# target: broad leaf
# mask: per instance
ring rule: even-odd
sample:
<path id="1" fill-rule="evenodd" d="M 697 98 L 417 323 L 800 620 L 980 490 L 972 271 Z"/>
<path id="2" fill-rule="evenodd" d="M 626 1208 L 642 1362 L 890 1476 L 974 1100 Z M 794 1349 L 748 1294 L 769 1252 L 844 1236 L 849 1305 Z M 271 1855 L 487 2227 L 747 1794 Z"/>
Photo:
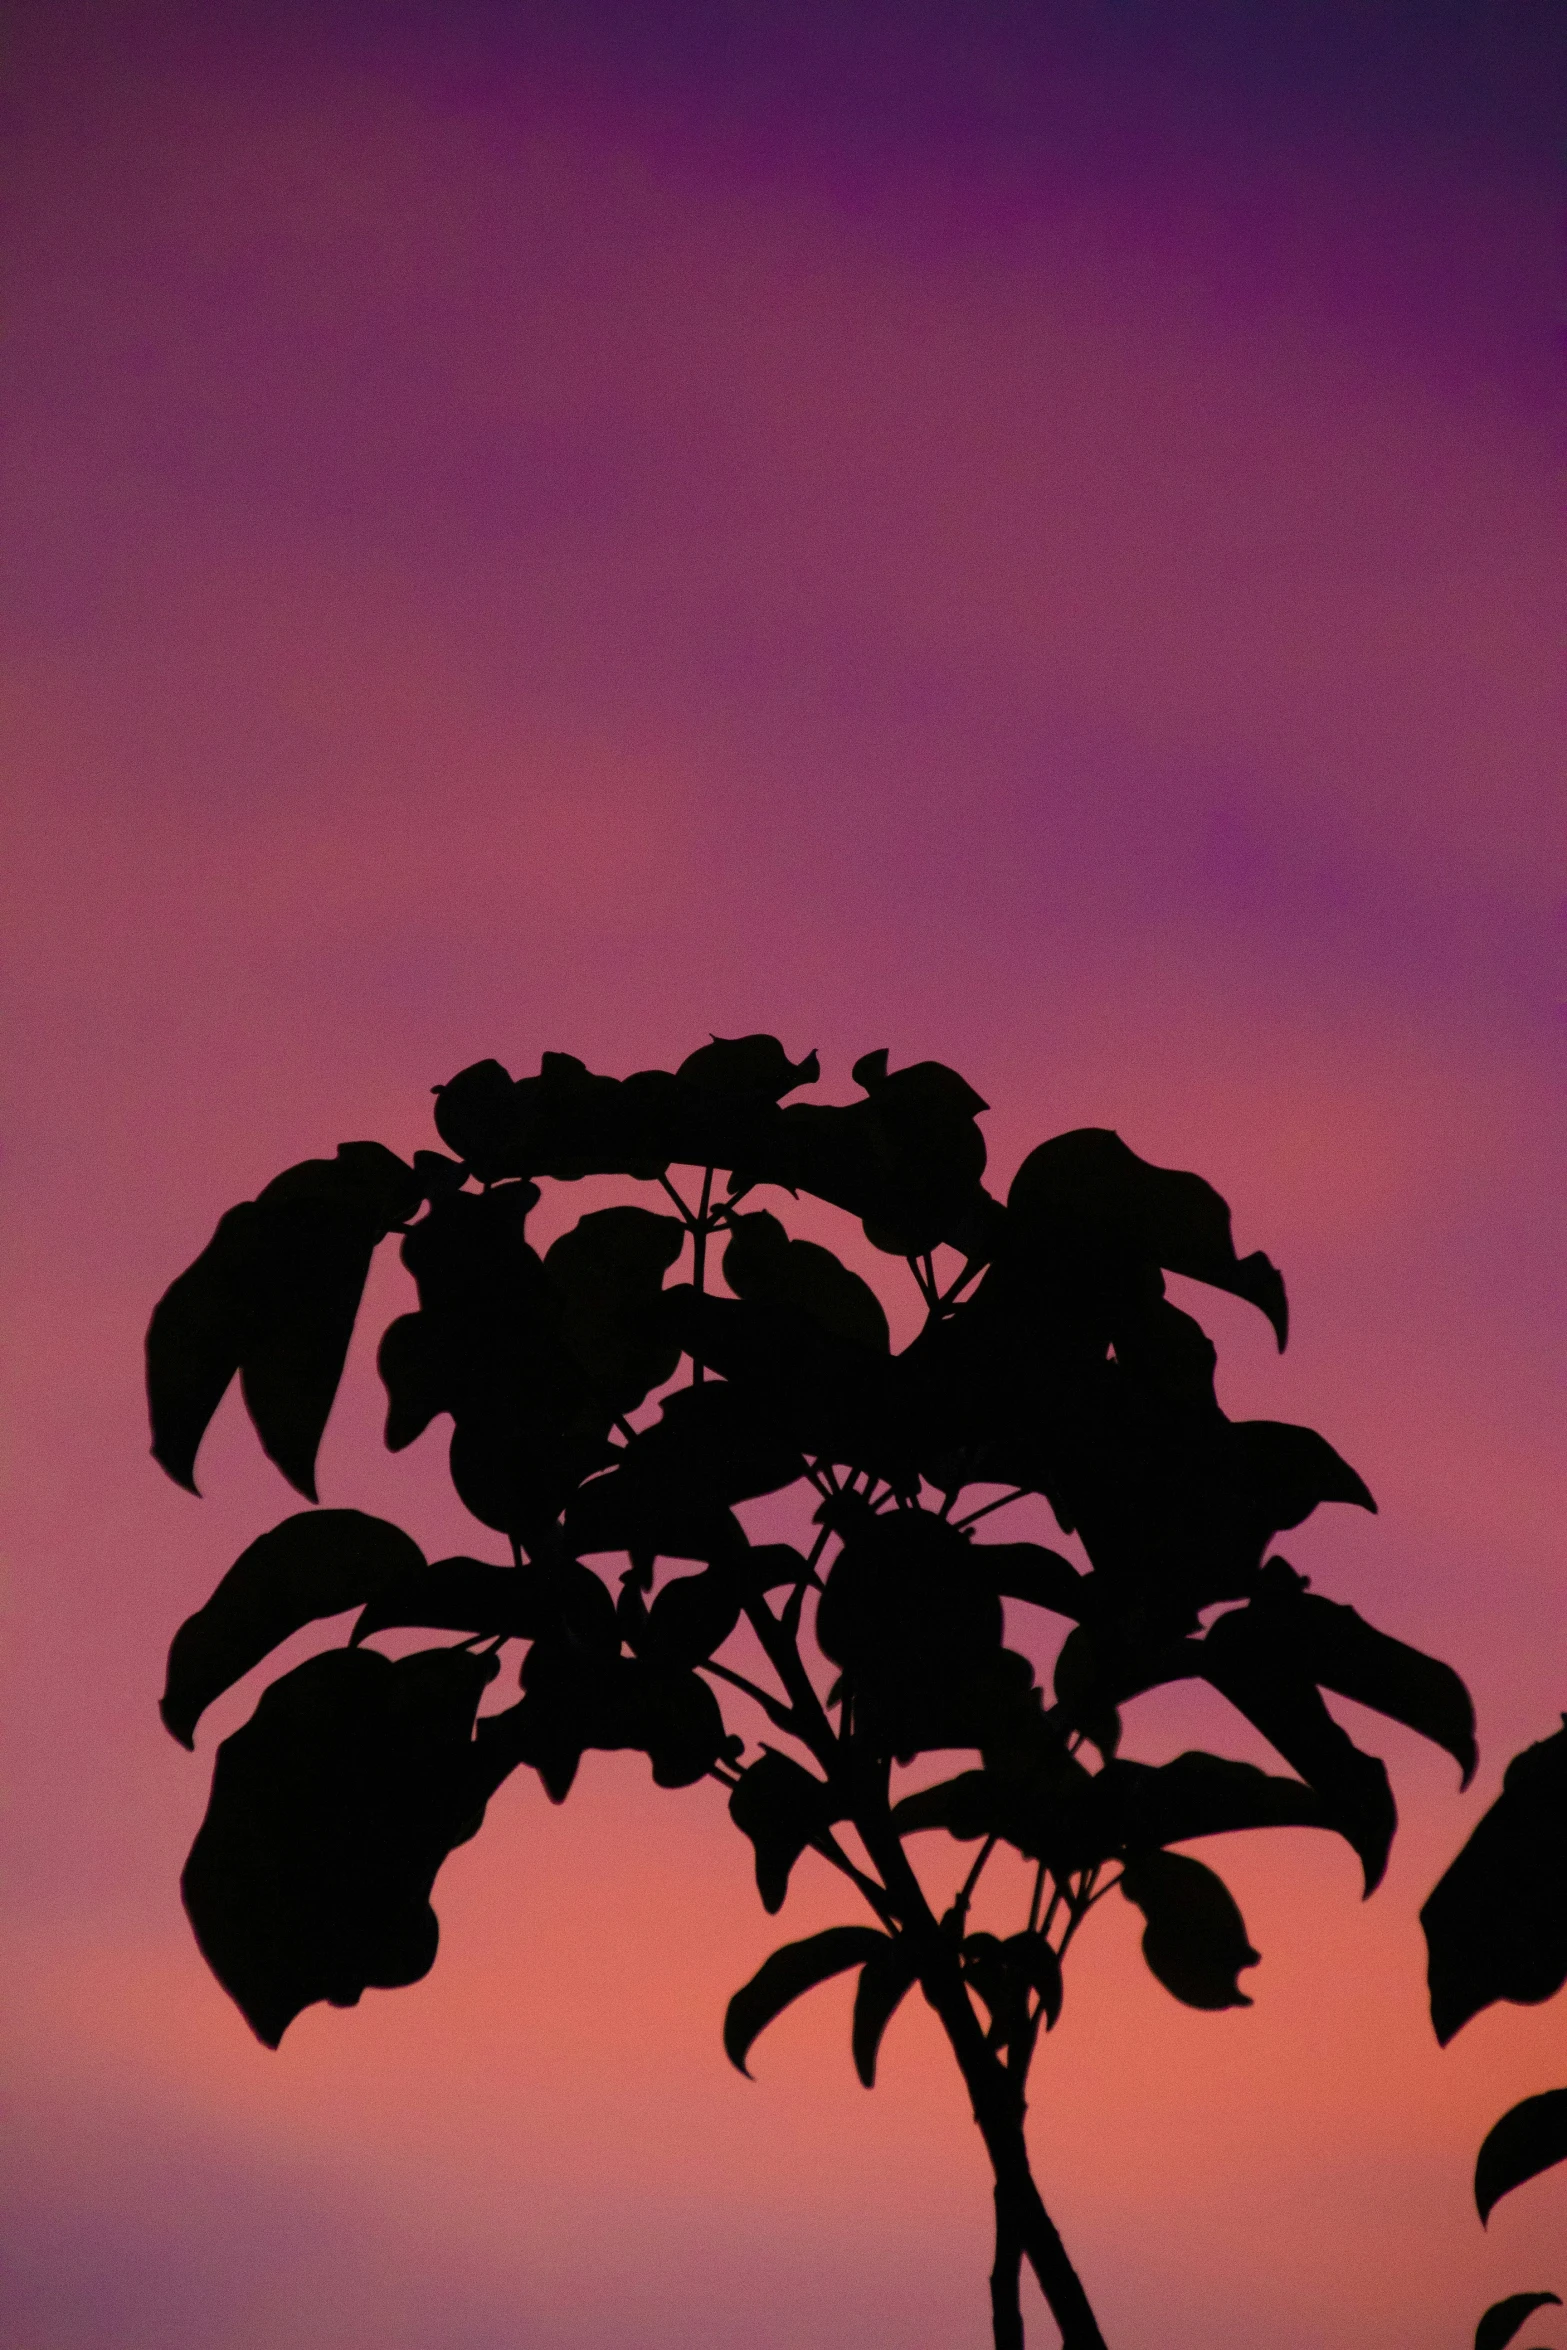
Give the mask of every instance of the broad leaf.
<path id="1" fill-rule="evenodd" d="M 427 1572 L 420 1548 L 396 1526 L 354 1509 L 299 1512 L 251 1543 L 220 1582 L 209 1601 L 180 1627 L 171 1646 L 160 1712 L 167 1729 L 184 1747 L 193 1747 L 195 1727 L 207 1706 L 280 1644 L 307 1623 L 362 1605 L 399 1578 Z"/>
<path id="2" fill-rule="evenodd" d="M 891 1347 L 885 1312 L 874 1290 L 827 1249 L 809 1241 L 791 1239 L 782 1224 L 770 1214 L 761 1212 L 735 1218 L 734 1232 L 723 1257 L 723 1275 L 738 1298 L 767 1297 L 806 1313 L 829 1330 L 870 1352 L 886 1355 Z"/>
<path id="3" fill-rule="evenodd" d="M 1561 2305 L 1560 2297 L 1552 2291 L 1516 2293 L 1492 2304 L 1483 2315 L 1476 2329 L 1475 2350 L 1503 2350 L 1514 2338 L 1528 2317 L 1545 2305 Z"/>
<path id="4" fill-rule="evenodd" d="M 1151 1971 L 1172 1995 L 1192 2008 L 1211 2011 L 1252 2004 L 1239 1988 L 1238 1973 L 1259 1963 L 1259 1954 L 1251 1947 L 1239 1908 L 1221 1879 L 1204 1865 L 1185 1855 L 1156 1851 L 1127 1860 L 1120 1881 L 1122 1894 L 1142 1910 L 1146 1920 L 1142 1949 Z"/>
<path id="5" fill-rule="evenodd" d="M 791 1063 L 779 1039 L 763 1033 L 732 1039 L 713 1037 L 709 1043 L 685 1058 L 675 1074 L 686 1083 L 721 1094 L 757 1095 L 772 1103 L 800 1087 L 820 1080 L 819 1059 L 814 1050 L 798 1064 Z"/>
<path id="6" fill-rule="evenodd" d="M 1022 1238 L 1051 1241 L 1076 1228 L 1096 1245 L 1145 1260 L 1245 1298 L 1267 1314 L 1282 1350 L 1288 1334 L 1288 1311 L 1282 1279 L 1265 1255 L 1235 1256 L 1229 1207 L 1213 1188 L 1196 1175 L 1157 1167 L 1139 1158 L 1113 1131 L 1089 1128 L 1058 1135 L 1029 1154 L 1015 1176 L 1007 1202 L 1012 1229 Z"/>
<path id="7" fill-rule="evenodd" d="M 748 2074 L 746 2057 L 760 2031 L 805 1991 L 876 1956 L 888 1939 L 880 1930 L 861 1926 L 842 1926 L 828 1929 L 777 1950 L 728 2003 L 723 2033 L 725 2053 L 738 2070 Z"/>
<path id="8" fill-rule="evenodd" d="M 808 1845 L 841 1815 L 825 1782 L 784 1754 L 768 1748 L 743 1773 L 729 1800 L 730 1817 L 753 1844 L 758 1892 L 768 1914 L 776 1914 L 783 1905 L 792 1869 Z"/>
<path id="9" fill-rule="evenodd" d="M 643 1654 L 685 1668 L 706 1662 L 734 1631 L 740 1616 L 740 1593 L 736 1571 L 727 1561 L 709 1567 L 704 1573 L 677 1577 L 660 1588 L 648 1610 L 641 1643 Z"/>
<path id="10" fill-rule="evenodd" d="M 854 2001 L 851 2041 L 853 2059 L 858 2077 L 866 2088 L 874 2087 L 879 2048 L 886 2026 L 917 1978 L 918 1970 L 906 1940 L 887 1937 L 862 1967 Z"/>
<path id="11" fill-rule="evenodd" d="M 392 1572 L 381 1584 L 355 1623 L 351 1644 L 358 1645 L 379 1631 L 398 1627 L 461 1631 L 476 1635 L 533 1638 L 554 1627 L 559 1618 L 550 1587 L 540 1570 L 496 1565 L 465 1557 L 455 1557 Z"/>
<path id="12" fill-rule="evenodd" d="M 417 1981 L 433 1964 L 439 1933 L 429 1894 L 445 1854 L 478 1830 L 485 1798 L 471 1733 L 477 1704 L 496 1663 L 456 1650 L 427 1651 L 395 1663 L 363 1648 L 314 1657 L 267 1689 L 252 1720 L 220 1746 L 209 1807 L 182 1877 L 185 1904 L 204 1957 L 264 2044 L 275 2048 L 292 2018 L 314 2000 L 352 2006 L 368 1986 L 393 1987 Z"/>
<path id="13" fill-rule="evenodd" d="M 1485 2224 L 1499 2198 L 1567 2158 L 1567 2088 L 1533 2095 L 1514 2106 L 1494 2125 L 1482 2143 L 1476 2163 L 1474 2194 L 1481 2221 Z"/>
<path id="14" fill-rule="evenodd" d="M 1186 1751 L 1165 1765 L 1151 1766 L 1119 1758 L 1108 1764 L 1094 1783 L 1128 1847 L 1158 1847 L 1220 1833 L 1281 1826 L 1336 1827 L 1337 1822 L 1319 1794 L 1298 1780 L 1271 1775 L 1252 1765 L 1198 1751 Z"/>
<path id="15" fill-rule="evenodd" d="M 1428 1943 L 1428 1979 L 1432 2018 L 1439 2042 L 1445 2045 L 1468 2020 L 1498 1999 L 1533 2005 L 1553 1996 L 1567 1980 L 1567 1731 L 1521 1751 L 1508 1765 L 1501 1795 L 1483 1817 L 1426 1902 L 1420 1915 Z"/>
<path id="16" fill-rule="evenodd" d="M 591 1212 L 553 1243 L 545 1259 L 546 1270 L 562 1300 L 561 1336 L 598 1393 L 620 1415 L 636 1410 L 650 1390 L 673 1376 L 681 1352 L 665 1306 L 662 1277 L 680 1255 L 685 1235 L 679 1220 L 629 1205 Z"/>
<path id="17" fill-rule="evenodd" d="M 1079 1621 L 1088 1601 L 1089 1580 L 1062 1555 L 1036 1543 L 1007 1544 L 976 1544 L 972 1553 L 973 1571 L 986 1577 L 1000 1597 L 1020 1600 Z"/>

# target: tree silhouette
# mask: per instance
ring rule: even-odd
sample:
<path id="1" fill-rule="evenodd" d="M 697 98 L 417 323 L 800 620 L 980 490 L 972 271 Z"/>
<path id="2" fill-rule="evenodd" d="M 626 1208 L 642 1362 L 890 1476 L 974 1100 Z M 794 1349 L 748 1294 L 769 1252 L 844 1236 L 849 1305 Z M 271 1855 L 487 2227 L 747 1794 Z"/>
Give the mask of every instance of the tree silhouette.
<path id="1" fill-rule="evenodd" d="M 586 1748 L 640 1750 L 660 1786 L 721 1783 L 771 1914 L 807 1851 L 842 1875 L 862 1917 L 779 1948 L 730 2002 L 722 2037 L 739 2068 L 765 2024 L 815 1983 L 855 1969 L 852 2062 L 871 2086 L 885 2025 L 916 1984 L 946 2032 L 994 2172 L 993 2332 L 1000 2350 L 1021 2346 L 1020 2271 L 1030 2263 L 1069 2350 L 1102 2350 L 1101 2329 L 1033 2180 L 1024 2129 L 1029 2068 L 1063 2001 L 1063 1960 L 1091 1912 L 1114 1888 L 1142 1914 L 1147 1965 L 1176 1999 L 1209 2011 L 1249 2004 L 1239 1977 L 1259 1960 L 1222 1878 L 1177 1846 L 1232 1830 L 1305 1824 L 1346 1837 L 1375 1888 L 1397 1818 L 1386 1770 L 1335 1721 L 1321 1692 L 1352 1697 L 1475 1763 L 1472 1706 L 1457 1675 L 1319 1594 L 1269 1545 L 1327 1500 L 1375 1507 L 1362 1479 L 1312 1430 L 1222 1413 L 1210 1339 L 1164 1295 L 1169 1271 L 1248 1299 L 1286 1340 L 1285 1286 L 1266 1255 L 1236 1256 L 1226 1203 L 1197 1176 L 1150 1166 L 1108 1130 L 1062 1133 L 1026 1157 L 1003 1204 L 985 1191 L 979 1096 L 950 1068 L 862 1057 L 851 1104 L 785 1103 L 820 1073 L 755 1035 L 617 1082 L 555 1053 L 527 1080 L 485 1060 L 436 1090 L 444 1151 L 402 1159 L 368 1141 L 292 1168 L 228 1215 L 152 1316 L 147 1366 L 155 1458 L 191 1491 L 201 1436 L 235 1373 L 263 1449 L 306 1499 L 374 1247 L 396 1231 L 419 1298 L 380 1341 L 393 1451 L 449 1413 L 451 1478 L 466 1509 L 510 1543 L 510 1563 L 426 1558 L 403 1531 L 353 1510 L 310 1508 L 255 1540 L 172 1642 L 162 1718 L 187 1747 L 208 1704 L 306 1622 L 358 1609 L 350 1639 L 279 1676 L 218 1754 L 209 1807 L 182 1878 L 186 1907 L 207 1962 L 269 2047 L 305 2005 L 415 1981 L 434 1963 L 433 1879 L 509 1773 L 525 1765 L 563 1802 Z M 1140 1694 L 1185 1678 L 1210 1684 L 1275 1748 L 1289 1775 L 1198 1751 L 1154 1767 L 1121 1754 L 1121 1711 Z M 874 1289 L 772 1211 L 803 1192 L 844 1212 L 919 1285 L 925 1323 L 897 1355 Z M 637 1177 L 661 1203 L 590 1211 L 540 1256 L 526 1236 L 541 1181 Z M 1009 1935 L 969 1930 L 975 1888 L 1002 1844 L 1031 1864 L 1032 1898 Z M 1089 1563 L 975 1529 L 1021 1495 L 1042 1495 Z M 1004 1601 L 1067 1623 L 1048 1700 L 1004 1632 Z M 737 1507 L 800 1486 L 815 1505 L 807 1548 L 750 1539 Z M 938 1907 L 914 1859 L 932 1832 L 976 1849 L 955 1899 Z M 406 1627 L 463 1636 L 392 1660 L 366 1643 Z M 911 1792 L 896 1773 L 948 1749 L 969 1766 Z M 479 1711 L 519 1647 L 520 1694 Z M 612 1588 L 587 1559 L 625 1559 Z"/>

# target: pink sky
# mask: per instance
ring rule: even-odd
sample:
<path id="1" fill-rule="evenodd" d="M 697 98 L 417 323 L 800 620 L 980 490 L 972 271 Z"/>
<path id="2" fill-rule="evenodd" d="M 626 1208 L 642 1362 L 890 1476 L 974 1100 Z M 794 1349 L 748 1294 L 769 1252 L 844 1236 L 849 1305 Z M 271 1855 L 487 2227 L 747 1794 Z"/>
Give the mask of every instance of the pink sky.
<path id="1" fill-rule="evenodd" d="M 566 2350 L 980 2345 L 989 2221 L 979 2147 L 928 2019 L 899 2018 L 872 2098 L 852 2078 L 841 1985 L 779 2023 L 745 2084 L 720 2052 L 722 2003 L 777 1941 L 848 1913 L 807 1871 L 775 1925 L 713 1789 L 659 1794 L 637 1757 L 592 1757 L 563 1812 L 519 1780 L 441 1878 L 442 1956 L 424 1985 L 306 2016 L 268 2056 L 204 1972 L 176 1896 L 213 1749 L 255 1693 L 216 1708 L 192 1764 L 155 1716 L 167 1638 L 245 1541 L 293 1505 L 229 1402 L 206 1449 L 199 1505 L 146 1459 L 139 1344 L 150 1305 L 226 1208 L 286 1164 L 357 1135 L 426 1144 L 429 1085 L 491 1052 L 521 1071 L 550 1047 L 620 1073 L 756 1026 L 820 1051 L 831 1096 L 865 1048 L 953 1062 L 985 1095 L 995 1175 L 1062 1126 L 1112 1124 L 1145 1156 L 1205 1172 L 1289 1278 L 1297 1334 L 1281 1363 L 1242 1306 L 1205 1297 L 1230 1410 L 1318 1424 L 1372 1484 L 1381 1516 L 1327 1512 L 1288 1546 L 1319 1587 L 1461 1666 L 1478 1701 L 1478 1781 L 1378 1724 L 1405 1821 L 1385 1888 L 1362 1909 L 1352 1859 L 1304 1835 L 1232 1842 L 1222 1858 L 1263 1956 L 1250 2013 L 1192 2015 L 1150 1981 L 1119 1903 L 1074 1953 L 1064 2019 L 1036 2073 L 1037 2169 L 1118 2350 L 1434 2350 L 1506 2289 L 1567 2285 L 1561 2174 L 1475 2221 L 1467 2181 L 1478 2136 L 1512 2097 L 1567 2079 L 1563 2007 L 1491 2011 L 1439 2054 L 1424 2014 L 1418 1904 L 1522 1744 L 1567 1706 L 1561 1419 L 1561 789 L 1555 131 L 1561 28 L 1522 6 L 1411 14 L 1407 51 L 1348 9 L 1225 10 L 1062 5 L 1036 39 L 1005 11 L 196 9 L 88 3 L 13 11 L 5 612 L 8 1303 L 7 2225 L 17 2350 Z M 442 1488 L 438 1443 L 382 1454 L 370 1355 L 404 1277 L 384 1267 L 323 1452 L 322 1498 L 396 1515 L 429 1547 L 492 1549 Z M 1149 1703 L 1139 1753 L 1209 1734 L 1190 1694 Z"/>

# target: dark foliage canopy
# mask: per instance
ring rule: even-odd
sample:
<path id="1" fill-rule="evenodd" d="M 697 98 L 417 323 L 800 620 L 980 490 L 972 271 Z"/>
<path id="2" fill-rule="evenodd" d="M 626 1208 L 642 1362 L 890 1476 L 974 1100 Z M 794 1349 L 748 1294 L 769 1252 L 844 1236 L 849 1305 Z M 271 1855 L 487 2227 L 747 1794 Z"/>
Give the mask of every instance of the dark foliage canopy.
<path id="1" fill-rule="evenodd" d="M 218 1754 L 209 1809 L 183 1877 L 186 1906 L 210 1966 L 270 2047 L 304 2006 L 416 1980 L 435 1959 L 434 1877 L 509 1773 L 527 1767 L 561 1803 L 588 1749 L 641 1752 L 661 1787 L 721 1782 L 771 1913 L 807 1851 L 843 1874 L 872 1916 L 783 1946 L 730 2003 L 723 2044 L 739 2067 L 779 2010 L 830 1975 L 857 1970 L 851 2055 L 868 2086 L 888 2021 L 917 1984 L 947 2029 L 997 2176 L 996 2341 L 1018 2343 L 1017 2264 L 1031 2261 L 1069 2344 L 1102 2339 L 1029 2175 L 1021 2125 L 1028 2063 L 1061 2010 L 1066 1947 L 1113 1886 L 1140 1912 L 1147 1965 L 1170 1994 L 1198 2010 L 1244 2006 L 1257 1954 L 1223 1879 L 1181 1845 L 1246 1828 L 1316 1827 L 1348 1842 L 1369 1892 L 1382 1877 L 1397 1817 L 1385 1765 L 1350 1739 L 1323 1695 L 1352 1698 L 1476 1765 L 1472 1707 L 1457 1675 L 1317 1592 L 1271 1545 L 1327 1501 L 1375 1508 L 1363 1479 L 1313 1430 L 1223 1412 L 1209 1337 L 1165 1292 L 1172 1272 L 1249 1301 L 1287 1341 L 1285 1284 L 1265 1254 L 1237 1255 L 1228 1206 L 1199 1176 L 1153 1166 L 1101 1128 L 1056 1135 L 1026 1156 L 1003 1201 L 986 1188 L 980 1097 L 949 1067 L 862 1056 L 851 1102 L 799 1101 L 819 1067 L 755 1036 L 707 1043 L 674 1069 L 611 1079 L 560 1053 L 522 1080 L 483 1060 L 435 1090 L 440 1149 L 403 1159 L 369 1141 L 293 1168 L 229 1213 L 154 1311 L 146 1350 L 154 1457 L 192 1492 L 201 1437 L 235 1375 L 263 1449 L 307 1502 L 374 1248 L 395 1233 L 418 1299 L 379 1343 L 392 1451 L 446 1419 L 455 1491 L 510 1557 L 428 1560 L 399 1528 L 351 1509 L 310 1507 L 258 1537 L 173 1640 L 162 1716 L 187 1746 L 209 1704 L 308 1622 L 358 1610 L 348 1641 L 279 1676 Z M 1122 1754 L 1122 1713 L 1142 1693 L 1188 1678 L 1213 1688 L 1275 1751 L 1281 1771 L 1195 1751 L 1154 1766 Z M 1489 1997 L 1542 1997 L 1567 1974 L 1567 1910 L 1521 1954 L 1470 1955 L 1459 1931 L 1440 1974 L 1443 2035 Z M 784 1221 L 801 1194 L 841 1210 L 888 1259 L 906 1261 L 926 1309 L 919 1335 L 895 1354 L 882 1301 L 862 1275 Z M 541 1254 L 527 1235 L 543 1182 L 640 1179 L 658 1205 L 592 1208 Z M 1009 1936 L 968 1929 L 979 1872 L 1003 1844 L 1033 1867 L 1030 1913 Z M 1483 1902 L 1529 1840 L 1513 1779 L 1466 1862 Z M 1083 1556 L 990 1536 L 989 1513 L 1020 1495 L 1041 1495 Z M 958 1898 L 937 1916 L 914 1863 L 930 1833 L 978 1848 Z M 806 1547 L 752 1539 L 743 1506 L 800 1487 L 813 1509 Z M 1038 1611 L 1064 1633 L 1049 1690 L 1006 1636 L 1007 1610 Z M 392 1663 L 369 1642 L 413 1630 L 447 1636 Z M 949 1753 L 948 1770 L 909 1792 L 894 1771 Z"/>

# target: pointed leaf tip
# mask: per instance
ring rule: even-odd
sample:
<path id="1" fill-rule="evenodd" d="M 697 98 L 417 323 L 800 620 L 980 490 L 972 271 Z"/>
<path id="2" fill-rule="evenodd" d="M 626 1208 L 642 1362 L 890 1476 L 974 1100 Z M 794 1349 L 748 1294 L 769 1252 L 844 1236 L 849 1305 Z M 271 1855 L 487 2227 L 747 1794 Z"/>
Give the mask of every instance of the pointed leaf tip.
<path id="1" fill-rule="evenodd" d="M 1491 2305 L 1479 2321 L 1475 2336 L 1475 2350 L 1505 2350 L 1530 2315 L 1545 2305 L 1561 2305 L 1560 2296 L 1548 2291 L 1515 2293 Z"/>
<path id="2" fill-rule="evenodd" d="M 810 1988 L 877 1955 L 888 1939 L 879 1929 L 845 1925 L 823 1931 L 777 1950 L 728 2003 L 723 2034 L 725 2053 L 738 2070 L 750 2077 L 746 2058 L 756 2037 L 779 2013 Z"/>
<path id="3" fill-rule="evenodd" d="M 1476 2165 L 1474 2188 L 1476 2205 L 1483 2225 L 1502 2196 L 1567 2159 L 1567 2089 L 1557 2089 L 1532 2096 L 1515 2105 L 1494 2125 L 1481 2146 Z"/>

